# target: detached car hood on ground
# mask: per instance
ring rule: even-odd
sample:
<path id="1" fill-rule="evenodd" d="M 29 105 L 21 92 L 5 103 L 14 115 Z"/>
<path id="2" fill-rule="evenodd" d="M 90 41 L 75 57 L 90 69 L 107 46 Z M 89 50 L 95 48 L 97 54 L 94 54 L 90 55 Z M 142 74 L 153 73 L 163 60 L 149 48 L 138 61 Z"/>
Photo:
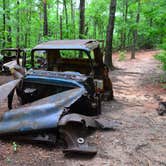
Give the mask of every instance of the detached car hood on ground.
<path id="1" fill-rule="evenodd" d="M 69 107 L 76 101 L 86 92 L 85 89 L 81 88 L 78 88 L 70 90 L 45 98 L 33 103 L 31 103 L 31 106 L 27 107 L 24 106 L 23 108 L 15 109 L 5 113 L 1 119 L 0 124 L 0 134 L 10 133 L 19 132 L 24 132 L 28 131 L 45 129 L 49 129 L 57 127 L 60 118 L 65 109 L 65 108 Z"/>

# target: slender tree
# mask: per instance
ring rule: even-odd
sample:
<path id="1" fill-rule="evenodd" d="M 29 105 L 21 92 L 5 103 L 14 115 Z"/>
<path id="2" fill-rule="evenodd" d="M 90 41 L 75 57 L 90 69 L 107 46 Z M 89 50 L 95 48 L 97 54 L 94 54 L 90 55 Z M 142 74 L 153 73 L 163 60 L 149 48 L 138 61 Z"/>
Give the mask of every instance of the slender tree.
<path id="1" fill-rule="evenodd" d="M 110 69 L 114 69 L 113 63 L 112 60 L 112 46 L 113 38 L 114 24 L 115 20 L 116 4 L 116 0 L 111 0 L 110 5 L 110 9 L 109 20 L 107 28 L 106 46 L 105 59 L 105 63 Z"/>
<path id="2" fill-rule="evenodd" d="M 11 33 L 12 35 L 12 30 L 10 20 L 11 20 L 10 13 L 10 1 L 8 0 L 7 3 L 8 7 L 7 14 L 6 18 L 7 16 L 7 29 L 8 33 L 7 37 L 8 47 L 11 47 L 12 45 L 12 37 Z"/>
<path id="3" fill-rule="evenodd" d="M 93 38 L 96 39 L 97 27 L 96 21 L 94 19 L 93 26 L 94 27 L 93 34 Z"/>
<path id="4" fill-rule="evenodd" d="M 66 32 L 66 36 L 68 39 L 68 28 L 69 30 L 68 23 L 68 15 L 67 4 L 66 0 L 63 0 L 63 12 L 65 16 Z"/>
<path id="5" fill-rule="evenodd" d="M 20 46 L 20 11 L 19 6 L 20 8 L 20 4 L 19 0 L 17 0 L 17 32 L 16 43 L 16 47 L 19 48 Z"/>
<path id="6" fill-rule="evenodd" d="M 29 8 L 27 8 L 26 13 L 27 17 L 27 21 L 28 25 L 26 26 L 25 39 L 24 46 L 25 48 L 30 47 L 30 43 L 31 33 L 31 20 L 32 10 L 31 12 L 32 8 L 30 4 Z"/>
<path id="7" fill-rule="evenodd" d="M 43 27 L 44 25 L 43 30 L 43 34 L 44 36 L 48 36 L 48 25 L 47 12 L 47 0 L 43 0 L 43 7 L 44 11 L 43 9 L 44 13 L 44 24 Z"/>
<path id="8" fill-rule="evenodd" d="M 66 0 L 63 0 L 63 4 L 64 8 L 63 7 L 65 15 L 66 27 L 68 26 L 68 14 L 67 7 Z"/>
<path id="9" fill-rule="evenodd" d="M 5 38 L 6 24 L 6 13 L 5 15 L 6 11 L 6 2 L 7 1 L 3 0 L 3 42 L 2 46 L 4 49 L 5 45 L 6 41 L 5 43 Z"/>
<path id="10" fill-rule="evenodd" d="M 60 36 L 59 33 L 61 31 L 56 30 L 58 29 L 60 28 L 57 28 L 56 24 L 57 25 L 61 24 L 60 23 L 59 19 L 60 21 L 59 14 L 59 0 L 56 0 L 56 19 L 55 32 L 55 36 L 57 40 Z"/>
<path id="11" fill-rule="evenodd" d="M 79 7 L 80 11 L 80 15 L 79 28 L 79 38 L 82 39 L 84 38 L 85 22 L 85 0 L 80 0 L 80 6 Z"/>
<path id="12" fill-rule="evenodd" d="M 62 20 L 63 22 L 62 16 L 61 14 L 60 17 L 60 38 L 62 41 L 63 37 L 63 23 Z"/>
<path id="13" fill-rule="evenodd" d="M 73 0 L 70 0 L 71 6 L 71 17 L 72 27 L 73 37 L 74 39 L 76 35 L 75 34 L 75 13 L 74 6 L 73 2 L 74 4 Z"/>
<path id="14" fill-rule="evenodd" d="M 56 14 L 57 24 L 59 21 L 59 0 L 56 0 Z"/>
<path id="15" fill-rule="evenodd" d="M 123 0 L 122 2 L 123 12 L 122 10 L 123 20 L 123 25 L 121 33 L 121 43 L 120 48 L 124 50 L 126 47 L 126 26 L 127 22 L 128 10 L 128 0 Z"/>
<path id="16" fill-rule="evenodd" d="M 140 0 L 138 0 L 138 4 L 136 18 L 136 28 L 135 26 L 132 32 L 133 37 L 131 51 L 131 59 L 135 59 L 135 55 L 137 40 L 138 32 L 137 28 L 138 29 L 137 27 L 140 19 Z"/>

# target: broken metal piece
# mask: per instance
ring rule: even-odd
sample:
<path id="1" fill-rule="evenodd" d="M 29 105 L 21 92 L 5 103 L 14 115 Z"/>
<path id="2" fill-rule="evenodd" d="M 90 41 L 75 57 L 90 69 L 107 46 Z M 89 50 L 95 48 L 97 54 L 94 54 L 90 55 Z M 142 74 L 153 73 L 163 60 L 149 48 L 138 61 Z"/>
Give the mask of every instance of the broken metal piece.
<path id="1" fill-rule="evenodd" d="M 60 135 L 62 135 L 65 140 L 65 141 L 67 144 L 67 148 L 62 151 L 65 153 L 82 153 L 91 154 L 95 155 L 97 153 L 97 149 L 93 146 L 89 145 L 85 138 L 87 137 L 88 133 L 88 128 L 101 129 L 105 130 L 106 129 L 115 129 L 116 126 L 117 128 L 118 123 L 114 121 L 108 120 L 102 118 L 94 117 L 90 117 L 78 114 L 73 114 L 75 113 L 71 114 L 63 115 L 59 122 L 58 126 L 60 127 L 59 132 L 60 130 Z"/>
<path id="2" fill-rule="evenodd" d="M 65 91 L 37 101 L 31 104 L 31 106 L 24 107 L 16 109 L 11 109 L 13 110 L 4 113 L 0 121 L 0 134 L 7 134 L 19 132 L 21 133 L 30 131 L 45 130 L 53 128 L 57 128 L 59 120 L 63 113 L 64 109 L 64 107 L 69 107 L 74 103 L 84 94 L 85 90 L 80 88 L 76 88 L 71 90 Z"/>
<path id="3" fill-rule="evenodd" d="M 88 128 L 91 127 L 89 128 L 101 129 L 105 130 L 106 129 L 114 129 L 119 126 L 119 123 L 113 120 L 103 119 L 105 118 L 99 118 L 95 116 L 93 117 L 86 116 L 79 114 L 74 113 L 72 114 L 68 114 L 62 117 L 60 120 L 58 125 L 60 126 L 64 126 L 68 124 L 69 123 L 79 123 L 83 125 L 87 128 Z"/>
<path id="4" fill-rule="evenodd" d="M 5 84 L 1 86 L 0 87 L 0 104 L 3 103 L 3 102 L 7 97 L 13 90 L 14 89 L 15 89 L 17 85 L 18 85 L 21 80 L 19 79 L 11 81 L 10 82 Z"/>
<path id="5" fill-rule="evenodd" d="M 68 114 L 62 117 L 60 120 L 58 125 L 60 126 L 64 126 L 68 124 L 69 122 L 72 123 L 78 123 L 83 125 L 88 128 L 89 127 L 96 128 L 96 124 L 93 118 L 94 117 L 85 116 L 80 114 L 72 113 L 73 114 Z"/>
<path id="6" fill-rule="evenodd" d="M 165 113 L 166 115 L 166 102 L 160 102 L 159 104 L 159 108 L 156 109 L 158 113 L 158 115 L 163 116 Z"/>
<path id="7" fill-rule="evenodd" d="M 78 123 L 75 123 L 71 122 L 73 123 L 68 123 L 68 124 L 59 128 L 60 135 L 66 144 L 67 147 L 62 151 L 66 154 L 71 153 L 75 153 L 88 154 L 95 155 L 97 152 L 97 150 L 95 146 L 89 144 L 86 139 L 86 135 L 87 129 L 82 124 Z"/>
<path id="8" fill-rule="evenodd" d="M 96 122 L 99 129 L 104 129 L 102 130 L 107 129 L 105 130 L 110 129 L 115 129 L 118 125 L 119 127 L 119 123 L 115 121 L 111 120 L 109 120 L 102 118 L 98 118 L 100 119 L 95 119 L 95 123 Z"/>
<path id="9" fill-rule="evenodd" d="M 56 144 L 57 138 L 57 136 L 55 134 L 51 133 L 47 134 L 44 133 L 35 135 L 31 134 L 33 135 L 18 136 L 17 137 L 15 136 L 11 138 L 14 139 L 22 141 L 38 142 L 50 143 L 55 144 Z"/>

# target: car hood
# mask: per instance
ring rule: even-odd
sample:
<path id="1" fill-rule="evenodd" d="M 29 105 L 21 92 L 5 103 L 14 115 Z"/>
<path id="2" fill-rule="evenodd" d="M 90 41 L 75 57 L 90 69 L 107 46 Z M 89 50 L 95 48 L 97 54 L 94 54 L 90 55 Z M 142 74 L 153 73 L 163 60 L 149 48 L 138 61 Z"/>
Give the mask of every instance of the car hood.
<path id="1" fill-rule="evenodd" d="M 0 134 L 14 133 L 17 132 L 26 132 L 36 130 L 49 129 L 58 127 L 58 123 L 66 107 L 69 107 L 81 97 L 86 92 L 84 88 L 77 88 L 70 90 L 54 95 L 48 97 L 37 101 L 30 104 L 31 105 L 20 107 L 22 108 L 14 109 L 3 114 L 3 115 L 0 122 Z"/>
<path id="2" fill-rule="evenodd" d="M 57 85 L 61 86 L 74 88 L 77 87 L 84 88 L 84 86 L 83 84 L 89 77 L 83 74 L 81 74 L 77 72 L 58 72 L 52 71 L 34 70 L 29 70 L 24 77 L 24 80 L 29 82 L 33 82 L 43 84 L 50 84 Z"/>
<path id="3" fill-rule="evenodd" d="M 50 71 L 38 70 L 34 70 L 30 69 L 26 74 L 26 76 L 35 76 L 42 77 L 46 77 L 51 79 L 52 78 L 59 78 L 71 80 L 74 80 L 78 82 L 82 82 L 86 80 L 88 76 L 85 75 L 78 72 L 69 71 L 63 72 Z"/>

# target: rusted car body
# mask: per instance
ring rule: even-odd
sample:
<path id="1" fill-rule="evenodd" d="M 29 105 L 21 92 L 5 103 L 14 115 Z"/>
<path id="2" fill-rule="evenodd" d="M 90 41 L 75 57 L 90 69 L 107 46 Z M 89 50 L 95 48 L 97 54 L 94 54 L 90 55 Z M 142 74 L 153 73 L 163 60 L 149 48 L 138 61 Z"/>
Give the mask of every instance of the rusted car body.
<path id="1" fill-rule="evenodd" d="M 46 54 L 46 60 L 48 61 L 41 65 L 41 69 L 36 70 L 32 69 L 27 72 L 23 71 L 22 67 L 17 66 L 10 69 L 15 79 L 15 80 L 4 85 L 0 86 L 0 94 L 4 93 L 0 98 L 0 104 L 8 96 L 8 106 L 11 110 L 4 113 L 0 119 L 0 139 L 7 135 L 37 141 L 56 142 L 57 138 L 62 138 L 67 145 L 67 146 L 64 150 L 65 153 L 72 152 L 77 152 L 95 154 L 97 152 L 96 148 L 87 144 L 86 139 L 86 129 L 90 127 L 97 128 L 102 126 L 106 127 L 108 126 L 101 123 L 103 122 L 93 115 L 99 115 L 101 112 L 101 93 L 109 92 L 113 96 L 111 82 L 108 76 L 108 72 L 106 67 L 102 61 L 102 56 L 99 47 L 99 42 L 92 40 L 76 40 L 72 41 L 55 41 L 41 44 L 32 49 L 31 55 L 32 61 L 32 67 L 35 68 L 34 61 L 35 63 L 35 51 L 44 51 Z M 61 50 L 77 50 L 85 52 L 87 57 L 86 59 L 76 59 L 62 58 L 59 54 Z M 20 104 L 19 108 L 12 109 L 13 97 L 15 90 L 18 97 Z M 94 59 L 91 58 L 90 51 L 94 50 Z"/>
<path id="2" fill-rule="evenodd" d="M 17 63 L 17 65 L 21 65 L 21 66 L 25 67 L 26 61 L 26 53 L 25 49 L 15 48 L 5 48 L 7 49 L 2 49 L 1 52 L 2 60 L 1 58 L 0 65 L 0 70 L 1 70 L 6 73 L 9 73 L 9 68 L 6 66 L 14 67 Z"/>
<path id="3" fill-rule="evenodd" d="M 104 96 L 108 100 L 113 99 L 113 96 L 112 83 L 109 77 L 108 72 L 109 72 L 108 68 L 103 62 L 103 54 L 101 51 L 100 47 L 100 43 L 96 40 L 59 40 L 57 41 L 51 41 L 37 45 L 36 47 L 32 49 L 31 57 L 32 63 L 32 67 L 34 67 L 35 52 L 40 51 L 45 51 L 46 55 L 46 62 L 45 69 L 51 71 L 62 71 L 60 72 L 68 71 L 77 72 L 90 76 L 94 79 L 96 92 L 98 92 Z M 72 57 L 70 57 L 70 51 L 73 51 L 81 51 L 78 53 L 85 53 L 85 57 L 81 58 L 78 54 Z M 63 51 L 68 51 L 67 57 L 63 56 Z"/>

